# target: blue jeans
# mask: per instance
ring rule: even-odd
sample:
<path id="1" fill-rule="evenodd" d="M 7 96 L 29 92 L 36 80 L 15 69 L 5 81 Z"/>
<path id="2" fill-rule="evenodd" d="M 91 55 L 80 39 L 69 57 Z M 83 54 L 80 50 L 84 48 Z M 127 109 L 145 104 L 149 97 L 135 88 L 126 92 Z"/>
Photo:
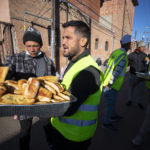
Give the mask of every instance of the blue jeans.
<path id="1" fill-rule="evenodd" d="M 133 101 L 135 94 L 135 88 L 137 88 L 137 95 L 138 93 L 137 98 L 137 102 L 141 104 L 142 103 L 143 95 L 144 97 L 145 84 L 145 80 L 142 80 L 135 75 L 130 73 L 130 76 L 129 83 L 130 81 L 129 86 L 129 90 L 128 101 Z"/>
<path id="2" fill-rule="evenodd" d="M 104 122 L 105 124 L 109 124 L 110 122 L 111 117 L 116 115 L 115 108 L 116 101 L 117 97 L 117 94 L 118 92 L 112 88 L 108 89 L 107 89 L 104 87 L 103 91 L 105 99 L 106 99 L 106 104 L 104 118 Z"/>

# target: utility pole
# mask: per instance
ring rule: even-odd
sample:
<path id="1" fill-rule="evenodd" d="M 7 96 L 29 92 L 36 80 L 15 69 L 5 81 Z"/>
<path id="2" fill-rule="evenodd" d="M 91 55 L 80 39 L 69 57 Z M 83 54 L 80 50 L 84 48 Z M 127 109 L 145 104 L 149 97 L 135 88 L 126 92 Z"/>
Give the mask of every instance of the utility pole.
<path id="1" fill-rule="evenodd" d="M 51 17 L 52 21 L 51 26 L 51 58 L 54 63 L 54 58 L 55 44 L 55 0 L 52 0 L 51 3 L 52 12 L 51 13 Z"/>
<path id="2" fill-rule="evenodd" d="M 124 31 L 125 19 L 126 6 L 126 0 L 124 0 L 124 7 L 123 18 L 122 31 L 122 37 L 124 35 Z"/>
<path id="3" fill-rule="evenodd" d="M 132 51 L 136 48 L 136 40 L 137 34 L 137 30 L 135 30 L 134 40 L 133 44 Z"/>
<path id="4" fill-rule="evenodd" d="M 51 58 L 55 64 L 56 68 L 56 71 L 59 71 L 60 62 L 59 58 L 60 58 L 59 50 L 60 46 L 60 21 L 59 6 L 60 8 L 59 0 L 52 0 L 52 4 L 51 2 L 52 8 L 52 15 L 51 19 L 52 17 L 51 32 Z"/>
<path id="5" fill-rule="evenodd" d="M 90 17 L 89 18 L 89 25 L 90 31 L 89 44 L 89 48 L 91 54 L 91 31 L 92 27 L 91 24 L 92 26 L 92 21 Z"/>
<path id="6" fill-rule="evenodd" d="M 142 41 L 146 40 L 145 39 L 145 31 L 143 32 Z"/>
<path id="7" fill-rule="evenodd" d="M 136 29 L 135 34 L 134 40 L 136 41 L 137 34 L 137 30 Z"/>

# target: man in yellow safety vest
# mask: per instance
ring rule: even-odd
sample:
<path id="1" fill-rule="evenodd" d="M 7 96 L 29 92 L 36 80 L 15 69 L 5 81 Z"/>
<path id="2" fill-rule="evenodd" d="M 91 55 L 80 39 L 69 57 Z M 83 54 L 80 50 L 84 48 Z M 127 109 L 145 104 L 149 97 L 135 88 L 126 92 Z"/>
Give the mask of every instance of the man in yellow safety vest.
<path id="1" fill-rule="evenodd" d="M 104 96 L 106 100 L 106 107 L 104 117 L 104 121 L 102 127 L 106 129 L 114 130 L 118 130 L 113 126 L 112 122 L 120 121 L 118 120 L 122 119 L 122 117 L 116 114 L 115 107 L 118 91 L 119 91 L 123 83 L 126 71 L 126 69 L 128 65 L 127 51 L 130 49 L 131 45 L 131 35 L 127 35 L 124 35 L 120 41 L 121 45 L 121 48 L 114 51 L 112 53 L 109 58 L 107 63 L 106 68 L 104 75 L 104 85 L 103 83 L 104 89 L 103 87 Z"/>
<path id="2" fill-rule="evenodd" d="M 58 117 L 51 117 L 51 125 L 45 127 L 45 129 L 49 134 L 48 139 L 52 150 L 87 150 L 91 142 L 91 139 L 96 131 L 98 114 L 98 110 L 100 102 L 102 79 L 103 75 L 99 67 L 95 61 L 91 56 L 89 51 L 87 47 L 89 41 L 90 33 L 89 27 L 85 23 L 81 21 L 69 21 L 63 25 L 64 31 L 62 37 L 63 55 L 69 59 L 69 63 L 64 72 L 61 84 L 65 86 L 66 90 L 67 90 L 77 98 L 77 102 L 73 103 L 64 116 Z"/>

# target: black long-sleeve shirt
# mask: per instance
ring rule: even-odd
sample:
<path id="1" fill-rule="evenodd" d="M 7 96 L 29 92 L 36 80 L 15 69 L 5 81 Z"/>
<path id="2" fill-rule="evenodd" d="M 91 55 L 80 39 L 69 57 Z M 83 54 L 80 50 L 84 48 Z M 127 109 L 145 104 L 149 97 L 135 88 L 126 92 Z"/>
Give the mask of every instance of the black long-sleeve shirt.
<path id="1" fill-rule="evenodd" d="M 87 98 L 87 97 L 93 93 L 94 93 L 99 89 L 100 83 L 100 74 L 99 70 L 95 69 L 93 66 L 89 66 L 80 72 L 77 76 L 72 82 L 68 91 L 72 93 L 76 98 L 77 96 L 77 101 L 72 104 L 69 108 L 67 112 L 64 114 L 67 116 L 69 116 L 76 112 L 79 107 Z M 64 74 L 71 68 L 73 64 L 80 60 L 82 58 L 88 55 L 89 55 L 89 51 L 87 50 L 86 49 L 83 53 L 74 60 L 70 62 L 65 71 Z"/>

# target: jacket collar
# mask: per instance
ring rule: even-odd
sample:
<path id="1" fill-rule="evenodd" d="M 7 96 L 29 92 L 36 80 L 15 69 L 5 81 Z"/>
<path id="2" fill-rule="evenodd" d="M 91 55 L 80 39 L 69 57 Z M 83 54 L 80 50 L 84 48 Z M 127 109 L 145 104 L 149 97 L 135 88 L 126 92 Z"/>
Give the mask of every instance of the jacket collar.
<path id="1" fill-rule="evenodd" d="M 43 54 L 43 53 L 40 49 L 39 51 L 35 57 L 30 56 L 29 52 L 27 51 L 25 51 L 25 60 L 29 60 L 34 58 L 38 58 L 42 56 Z"/>
<path id="2" fill-rule="evenodd" d="M 76 63 L 74 62 L 76 62 L 82 58 L 90 54 L 90 52 L 87 48 L 85 51 L 76 58 L 70 62 Z"/>

